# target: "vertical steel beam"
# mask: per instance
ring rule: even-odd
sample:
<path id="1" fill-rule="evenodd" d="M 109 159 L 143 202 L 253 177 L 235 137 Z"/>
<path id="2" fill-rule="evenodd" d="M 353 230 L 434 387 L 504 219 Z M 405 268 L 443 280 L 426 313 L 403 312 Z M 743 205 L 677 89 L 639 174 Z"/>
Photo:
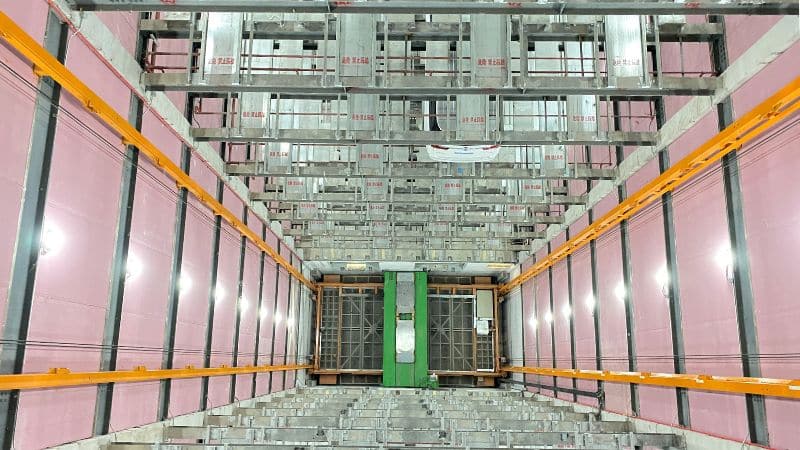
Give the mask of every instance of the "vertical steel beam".
<path id="1" fill-rule="evenodd" d="M 747 377 L 762 377 L 755 312 L 755 302 L 752 285 L 749 256 L 747 247 L 746 232 L 738 157 L 738 151 L 734 150 L 722 157 L 722 166 L 728 229 L 733 265 L 733 284 L 743 375 Z M 745 399 L 750 440 L 756 444 L 769 445 L 769 436 L 764 396 L 747 394 Z M 723 32 L 710 42 L 713 68 L 718 75 L 728 68 L 728 59 L 724 19 L 720 16 L 709 16 L 709 22 L 722 24 Z M 733 103 L 730 97 L 726 97 L 717 107 L 718 125 L 721 131 L 734 121 Z"/>
<path id="2" fill-rule="evenodd" d="M 553 278 L 553 271 L 552 266 L 548 268 L 549 303 L 549 311 L 551 318 L 549 323 L 551 343 L 552 367 L 556 368 L 557 366 L 556 346 L 555 337 L 555 328 L 556 314 L 554 310 Z M 557 377 L 553 377 L 554 396 L 557 396 L 558 390 Z M 548 242 L 548 254 L 552 252 L 551 243 Z"/>
<path id="3" fill-rule="evenodd" d="M 289 328 L 290 324 L 289 321 L 292 304 L 292 280 L 289 276 L 287 290 L 287 309 L 283 318 L 285 322 L 285 334 L 284 338 L 283 361 L 284 365 L 288 363 L 289 339 Z M 286 385 L 287 371 L 281 371 L 281 374 L 283 382 L 283 390 L 287 389 Z M 294 254 L 290 252 L 289 259 L 290 266 L 294 264 Z"/>
<path id="4" fill-rule="evenodd" d="M 623 220 L 620 224 L 623 281 L 625 288 L 625 313 L 628 371 L 637 371 L 634 327 L 634 318 L 632 288 L 632 273 L 630 249 L 629 228 L 629 220 Z M 633 414 L 638 415 L 639 411 L 638 384 L 630 384 L 631 408 Z M 621 123 L 619 103 L 614 100 L 613 104 L 614 124 L 615 130 L 621 130 Z M 626 181 L 618 185 L 618 201 L 622 203 L 627 197 Z M 624 148 L 616 145 L 616 155 L 617 167 L 624 159 Z"/>
<path id="5" fill-rule="evenodd" d="M 180 292 L 180 281 L 182 270 L 188 196 L 188 190 L 184 188 L 179 188 L 176 207 L 176 218 L 174 232 L 172 262 L 170 274 L 169 297 L 166 314 L 162 364 L 163 369 L 174 369 L 174 350 Z M 167 379 L 160 382 L 159 395 L 158 420 L 163 421 L 169 417 L 169 408 L 171 392 L 171 380 Z M 181 150 L 181 168 L 185 173 L 190 174 L 191 149 L 184 144 Z M 184 111 L 188 122 L 192 124 L 193 116 L 193 95 L 187 95 Z"/>
<path id="6" fill-rule="evenodd" d="M 207 309 L 206 331 L 204 349 L 204 367 L 208 368 L 211 364 L 216 295 L 218 279 L 220 245 L 222 225 L 222 217 L 217 215 L 214 219 L 214 226 L 212 240 L 212 249 L 210 282 Z M 200 410 L 204 410 L 208 408 L 208 400 L 209 378 L 204 376 L 201 380 Z M 218 177 L 216 181 L 216 193 L 215 197 L 218 202 L 223 202 L 225 184 L 222 179 Z M 223 102 L 223 121 L 222 126 L 225 127 L 227 123 L 228 102 Z M 220 144 L 220 149 L 219 153 L 222 160 L 226 160 L 227 146 L 224 142 Z"/>
<path id="7" fill-rule="evenodd" d="M 256 309 L 257 318 L 256 322 L 254 347 L 253 366 L 259 366 L 260 336 L 262 322 L 264 318 L 262 314 L 263 300 L 264 275 L 266 259 L 266 253 L 261 250 L 259 257 L 259 272 L 258 293 L 258 297 Z M 258 374 L 254 373 L 252 376 L 251 389 L 251 398 L 256 397 L 257 383 L 257 378 Z M 262 240 L 266 241 L 267 229 L 267 225 L 262 223 L 261 232 L 261 236 Z"/>
<path id="8" fill-rule="evenodd" d="M 232 366 L 237 368 L 239 357 L 239 346 L 243 303 L 244 287 L 244 279 L 246 259 L 247 239 L 243 234 L 240 239 L 240 246 L 239 265 L 237 285 L 237 296 L 235 302 L 235 319 L 232 349 Z M 230 404 L 236 401 L 236 383 L 237 377 L 234 373 L 230 378 L 229 395 Z M 242 212 L 242 221 L 245 226 L 248 226 L 248 205 L 243 203 Z M 246 145 L 246 160 L 251 160 L 251 145 Z M 244 185 L 249 188 L 250 184 L 250 177 L 244 177 Z"/>
<path id="9" fill-rule="evenodd" d="M 275 319 L 278 308 L 278 303 L 279 283 L 281 267 L 280 265 L 276 265 L 275 287 L 274 294 L 273 308 L 271 316 L 272 326 L 270 361 L 270 365 L 274 365 L 275 361 L 275 340 L 277 324 Z M 269 372 L 269 386 L 268 393 L 272 393 L 273 381 L 273 376 L 274 372 Z M 277 246 L 277 252 L 280 256 L 281 250 L 280 241 Z"/>
<path id="10" fill-rule="evenodd" d="M 593 321 L 595 360 L 595 370 L 603 370 L 602 346 L 600 322 L 601 302 L 600 303 L 597 263 L 597 250 L 596 239 L 589 242 L 590 252 L 590 265 L 593 308 L 592 313 L 593 317 Z M 603 394 L 603 382 L 598 380 L 597 383 L 597 391 L 602 394 L 598 400 L 600 409 L 604 408 L 605 401 Z M 588 222 L 591 224 L 595 221 L 593 209 L 589 209 L 587 213 Z M 585 150 L 587 163 L 591 164 L 591 147 L 587 146 Z M 592 181 L 587 179 L 587 192 L 592 189 Z"/>
<path id="11" fill-rule="evenodd" d="M 111 279 L 108 305 L 105 318 L 99 371 L 116 371 L 120 331 L 123 309 L 124 294 L 127 275 L 127 264 L 129 255 L 130 237 L 133 215 L 136 185 L 139 166 L 139 149 L 133 146 L 127 146 L 123 163 L 118 216 L 111 271 Z M 94 435 L 103 435 L 109 432 L 114 387 L 114 383 L 98 384 L 93 431 Z M 131 93 L 128 121 L 135 126 L 136 130 L 141 131 L 143 111 L 143 101 L 137 96 Z M 141 65 L 144 59 L 146 41 L 143 35 L 137 32 L 136 59 Z"/>
<path id="12" fill-rule="evenodd" d="M 44 77 L 39 80 L 32 122 L 31 137 L 15 246 L 7 302 L 5 322 L 3 326 L 3 344 L 0 353 L 0 374 L 20 374 L 23 369 L 37 269 L 39 257 L 44 214 L 61 92 L 61 86 L 48 77 Z M 19 390 L 0 392 L 0 426 L 3 431 L 0 446 L 5 449 L 12 448 L 19 401 Z M 68 27 L 51 11 L 48 15 L 43 45 L 60 62 L 64 64 L 68 38 Z"/>
<path id="13" fill-rule="evenodd" d="M 577 366 L 576 351 L 575 329 L 574 316 L 575 314 L 574 301 L 572 267 L 572 256 L 568 255 L 566 259 L 567 273 L 567 282 L 568 304 L 570 309 L 570 313 L 568 317 L 569 323 L 570 347 L 571 368 L 576 370 Z M 573 397 L 573 401 L 578 402 L 577 385 L 577 379 L 573 378 L 572 381 Z M 566 234 L 566 240 L 569 241 L 570 237 L 570 229 L 567 227 Z"/>
<path id="14" fill-rule="evenodd" d="M 662 195 L 661 203 L 664 229 L 665 251 L 668 275 L 668 293 L 671 337 L 673 353 L 673 368 L 675 373 L 686 373 L 685 349 L 682 325 L 682 313 L 675 230 L 674 223 L 673 196 L 671 191 Z M 678 421 L 681 426 L 687 427 L 691 426 L 688 390 L 684 388 L 676 388 L 676 394 Z M 657 128 L 660 129 L 666 121 L 666 114 L 665 105 L 662 97 L 657 97 L 654 101 Z M 664 172 L 671 166 L 669 148 L 667 147 L 658 153 L 660 174 Z M 653 58 L 654 68 L 658 62 L 653 52 Z"/>
<path id="15" fill-rule="evenodd" d="M 530 326 L 531 317 L 525 315 L 525 308 L 524 304 L 525 300 L 524 289 L 524 283 L 519 287 L 520 293 L 520 312 L 522 319 L 521 324 L 522 324 L 521 347 L 522 345 L 522 366 L 527 366 L 526 348 L 525 335 L 526 330 L 526 326 Z M 523 373 L 523 382 L 527 384 L 528 378 L 528 374 Z M 516 361 L 512 360 L 512 364 L 516 365 Z"/>

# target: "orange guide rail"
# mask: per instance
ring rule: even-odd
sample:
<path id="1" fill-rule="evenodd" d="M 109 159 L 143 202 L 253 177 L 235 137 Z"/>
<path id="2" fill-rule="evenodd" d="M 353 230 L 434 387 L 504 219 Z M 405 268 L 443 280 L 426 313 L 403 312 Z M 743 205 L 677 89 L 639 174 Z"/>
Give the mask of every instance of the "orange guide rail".
<path id="1" fill-rule="evenodd" d="M 798 77 L 715 136 L 706 142 L 662 174 L 651 181 L 638 191 L 531 267 L 507 283 L 500 286 L 500 294 L 504 295 L 542 272 L 597 238 L 648 205 L 661 198 L 664 193 L 672 191 L 719 160 L 725 155 L 757 139 L 767 130 L 800 109 L 800 77 Z"/>
<path id="2" fill-rule="evenodd" d="M 195 368 L 191 365 L 181 369 L 165 369 L 149 370 L 142 366 L 129 371 L 73 372 L 65 368 L 50 369 L 49 373 L 41 373 L 6 375 L 0 375 L 0 391 L 52 388 L 114 383 L 153 381 L 169 379 L 178 379 L 221 376 L 310 369 L 310 365 L 247 366 L 235 367 L 223 366 L 213 368 Z"/>
<path id="3" fill-rule="evenodd" d="M 658 386 L 741 394 L 749 394 L 787 398 L 800 399 L 800 380 L 700 375 L 639 372 L 626 372 L 528 367 L 503 367 L 502 371 L 509 372 L 568 378 L 620 383 L 651 385 Z"/>
<path id="4" fill-rule="evenodd" d="M 301 272 L 280 255 L 245 224 L 186 173 L 130 124 L 107 103 L 50 54 L 10 18 L 0 11 L 0 36 L 32 63 L 34 72 L 40 77 L 49 76 L 82 103 L 85 108 L 94 114 L 120 135 L 124 144 L 135 146 L 144 155 L 174 180 L 179 188 L 185 188 L 216 215 L 221 217 L 273 259 L 278 265 L 282 266 L 293 276 L 315 292 L 315 284 L 304 277 Z"/>

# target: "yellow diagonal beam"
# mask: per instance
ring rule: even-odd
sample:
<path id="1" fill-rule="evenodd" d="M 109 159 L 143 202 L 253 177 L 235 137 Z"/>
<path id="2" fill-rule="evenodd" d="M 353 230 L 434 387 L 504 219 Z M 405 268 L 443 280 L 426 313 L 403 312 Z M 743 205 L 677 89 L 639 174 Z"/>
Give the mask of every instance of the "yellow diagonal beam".
<path id="1" fill-rule="evenodd" d="M 744 377 L 733 377 L 705 375 L 607 371 L 510 366 L 500 369 L 507 372 L 530 374 L 552 377 L 558 377 L 609 382 L 648 385 L 740 394 L 747 394 L 800 399 L 800 380 Z"/>
<path id="2" fill-rule="evenodd" d="M 606 214 L 515 278 L 507 283 L 500 286 L 499 293 L 504 295 L 547 269 L 610 230 L 648 205 L 660 199 L 663 194 L 673 190 L 721 159 L 725 155 L 757 139 L 776 124 L 788 117 L 800 108 L 800 77 L 798 77 L 705 143 L 622 202 Z"/>
<path id="3" fill-rule="evenodd" d="M 216 215 L 219 216 L 268 255 L 279 265 L 285 268 L 291 275 L 316 292 L 314 283 L 304 277 L 302 273 L 263 240 L 234 214 L 218 201 L 160 150 L 129 123 L 106 102 L 49 53 L 9 17 L 0 11 L 0 36 L 12 47 L 32 63 L 34 72 L 39 76 L 48 76 L 61 85 L 62 89 L 68 92 L 81 102 L 86 109 L 93 113 L 120 136 L 124 144 L 137 147 L 139 151 L 175 181 L 179 188 L 185 188 Z"/>

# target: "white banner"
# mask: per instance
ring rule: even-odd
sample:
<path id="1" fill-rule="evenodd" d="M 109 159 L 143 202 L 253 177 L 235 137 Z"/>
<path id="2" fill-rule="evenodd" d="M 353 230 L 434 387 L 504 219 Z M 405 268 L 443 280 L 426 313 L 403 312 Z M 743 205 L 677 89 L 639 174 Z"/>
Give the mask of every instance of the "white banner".
<path id="1" fill-rule="evenodd" d="M 491 145 L 487 146 L 483 145 L 468 146 L 458 145 L 427 145 L 428 155 L 432 160 L 442 162 L 489 162 L 495 160 L 500 152 L 500 145 Z"/>

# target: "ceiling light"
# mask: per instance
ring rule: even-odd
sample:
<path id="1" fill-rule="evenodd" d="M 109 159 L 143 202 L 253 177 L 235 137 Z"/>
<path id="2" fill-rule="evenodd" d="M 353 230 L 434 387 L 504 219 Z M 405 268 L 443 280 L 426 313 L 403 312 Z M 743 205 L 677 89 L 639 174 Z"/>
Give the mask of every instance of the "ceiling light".
<path id="1" fill-rule="evenodd" d="M 588 310 L 593 311 L 595 310 L 596 302 L 594 295 L 590 293 L 590 294 L 587 295 L 585 302 L 586 306 Z"/>
<path id="2" fill-rule="evenodd" d="M 562 314 L 565 318 L 569 318 L 572 312 L 571 307 L 569 304 L 565 304 L 562 308 Z"/>
<path id="3" fill-rule="evenodd" d="M 486 266 L 490 269 L 506 270 L 509 269 L 514 266 L 514 264 L 508 263 L 490 263 Z"/>
<path id="4" fill-rule="evenodd" d="M 536 330 L 538 326 L 538 322 L 534 315 L 529 319 L 529 323 L 532 329 L 535 330 Z"/>
<path id="5" fill-rule="evenodd" d="M 368 268 L 366 263 L 347 263 L 345 266 L 345 270 L 350 271 L 364 271 Z"/>
<path id="6" fill-rule="evenodd" d="M 552 313 L 549 311 L 548 310 L 545 314 L 544 319 L 548 324 L 552 323 L 553 319 Z"/>
<path id="7" fill-rule="evenodd" d="M 246 312 L 249 306 L 249 305 L 246 298 L 243 296 L 239 298 L 239 309 L 242 314 Z"/>

